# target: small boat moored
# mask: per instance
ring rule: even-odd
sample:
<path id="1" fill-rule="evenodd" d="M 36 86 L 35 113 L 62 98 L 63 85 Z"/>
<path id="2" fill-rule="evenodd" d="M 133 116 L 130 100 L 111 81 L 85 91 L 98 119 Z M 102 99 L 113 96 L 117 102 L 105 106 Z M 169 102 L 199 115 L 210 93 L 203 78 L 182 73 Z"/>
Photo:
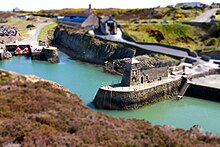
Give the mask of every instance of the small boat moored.
<path id="1" fill-rule="evenodd" d="M 4 58 L 7 59 L 11 58 L 12 56 L 12 54 L 8 51 L 7 50 L 4 54 Z"/>
<path id="2" fill-rule="evenodd" d="M 21 47 L 17 47 L 14 53 L 16 55 L 23 55 L 23 51 L 19 48 Z"/>
<path id="3" fill-rule="evenodd" d="M 29 50 L 26 46 L 22 51 L 23 54 L 26 55 L 29 53 Z"/>

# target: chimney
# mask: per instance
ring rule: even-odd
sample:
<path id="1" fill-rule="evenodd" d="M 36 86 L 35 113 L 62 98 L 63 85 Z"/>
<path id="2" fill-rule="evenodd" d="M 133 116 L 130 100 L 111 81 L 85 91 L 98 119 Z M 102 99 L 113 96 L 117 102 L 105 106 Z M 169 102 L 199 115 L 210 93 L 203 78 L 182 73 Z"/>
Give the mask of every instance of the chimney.
<path id="1" fill-rule="evenodd" d="M 89 10 L 88 8 L 89 13 L 93 13 L 92 12 L 91 4 L 89 4 Z"/>

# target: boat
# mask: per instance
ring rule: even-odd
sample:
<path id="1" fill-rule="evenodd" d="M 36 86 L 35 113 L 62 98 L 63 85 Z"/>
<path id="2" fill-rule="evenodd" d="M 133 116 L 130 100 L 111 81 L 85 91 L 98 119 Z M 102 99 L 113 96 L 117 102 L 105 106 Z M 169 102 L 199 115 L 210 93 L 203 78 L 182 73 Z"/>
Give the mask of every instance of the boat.
<path id="1" fill-rule="evenodd" d="M 16 55 L 23 55 L 23 51 L 18 47 L 17 47 L 14 53 Z"/>
<path id="2" fill-rule="evenodd" d="M 22 51 L 23 54 L 26 55 L 29 53 L 29 50 L 26 46 Z"/>
<path id="3" fill-rule="evenodd" d="M 7 50 L 4 54 L 4 58 L 7 59 L 11 58 L 12 56 L 12 54 L 8 51 Z"/>

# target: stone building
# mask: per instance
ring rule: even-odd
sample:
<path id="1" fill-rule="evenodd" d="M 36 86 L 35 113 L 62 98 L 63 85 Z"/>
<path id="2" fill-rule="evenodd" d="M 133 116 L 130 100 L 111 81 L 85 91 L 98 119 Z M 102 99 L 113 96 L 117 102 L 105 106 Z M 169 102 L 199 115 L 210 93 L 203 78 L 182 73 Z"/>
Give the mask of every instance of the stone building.
<path id="1" fill-rule="evenodd" d="M 125 69 L 124 73 L 122 77 L 122 84 L 128 86 L 141 84 L 146 83 L 148 83 L 161 80 L 163 78 L 168 77 L 168 67 L 164 67 L 148 69 L 143 69 L 141 66 L 140 61 L 136 60 L 135 58 L 131 58 L 130 60 L 125 63 Z"/>
<path id="2" fill-rule="evenodd" d="M 57 18 L 58 23 L 62 23 L 67 24 L 74 26 L 80 26 L 85 30 L 94 30 L 98 28 L 99 26 L 99 19 L 93 12 L 91 6 L 91 4 L 89 4 L 89 9 L 85 10 L 82 14 L 78 13 L 74 14 L 75 13 L 68 14 L 66 15 L 61 17 L 61 16 Z"/>
<path id="3" fill-rule="evenodd" d="M 111 34 L 117 34 L 117 25 L 115 21 L 116 20 L 111 19 L 113 18 L 109 16 L 107 16 L 103 17 L 100 21 L 100 24 L 101 32 L 106 35 Z"/>
<path id="4" fill-rule="evenodd" d="M 17 7 L 13 9 L 12 12 L 20 12 L 21 10 Z"/>
<path id="5" fill-rule="evenodd" d="M 86 19 L 81 25 L 81 27 L 85 30 L 94 30 L 98 28 L 99 26 L 99 20 L 97 16 L 93 13 L 89 15 Z"/>

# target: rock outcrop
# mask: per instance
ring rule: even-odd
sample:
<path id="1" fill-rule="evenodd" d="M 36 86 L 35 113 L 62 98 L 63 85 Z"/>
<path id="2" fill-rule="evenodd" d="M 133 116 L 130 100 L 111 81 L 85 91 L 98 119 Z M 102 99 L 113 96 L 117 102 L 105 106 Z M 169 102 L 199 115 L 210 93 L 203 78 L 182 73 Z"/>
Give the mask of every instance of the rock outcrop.
<path id="1" fill-rule="evenodd" d="M 58 45 L 60 50 L 66 53 L 73 58 L 92 63 L 102 64 L 106 61 L 111 61 L 117 59 L 129 58 L 134 56 L 135 55 L 135 51 L 132 47 L 124 45 L 125 44 L 118 44 L 111 42 L 101 40 L 84 32 L 78 31 L 81 29 L 79 28 L 69 28 L 62 26 L 58 26 L 60 27 L 57 27 L 54 33 L 54 38 L 53 42 L 57 45 Z"/>
<path id="2" fill-rule="evenodd" d="M 168 56 L 156 54 L 151 54 L 149 55 L 142 55 L 135 57 L 141 63 L 141 67 L 143 67 L 145 69 L 157 68 L 161 67 L 170 66 L 174 66 L 176 65 L 181 61 L 177 60 L 176 60 Z M 129 59 L 127 58 L 123 58 L 125 59 L 120 59 L 108 62 L 105 63 L 104 69 L 109 72 L 121 75 L 123 74 L 125 67 L 125 61 Z"/>
<path id="3" fill-rule="evenodd" d="M 0 70 L 0 131 L 0 142 L 1 146 L 220 146 L 220 137 L 204 132 L 197 126 L 189 130 L 177 129 L 167 125 L 165 126 L 154 126 L 150 123 L 142 120 L 116 118 L 100 113 L 94 111 L 83 105 L 79 97 L 67 90 L 63 87 L 53 82 L 47 81 L 32 75 L 24 76 L 14 73 Z"/>

